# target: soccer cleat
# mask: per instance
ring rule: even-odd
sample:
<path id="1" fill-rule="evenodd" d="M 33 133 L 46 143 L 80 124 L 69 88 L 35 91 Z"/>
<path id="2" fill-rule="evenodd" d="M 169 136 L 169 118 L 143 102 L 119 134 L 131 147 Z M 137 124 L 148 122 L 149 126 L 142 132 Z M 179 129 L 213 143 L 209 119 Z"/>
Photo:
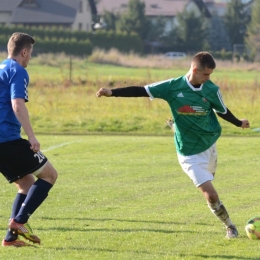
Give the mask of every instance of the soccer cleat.
<path id="1" fill-rule="evenodd" d="M 229 239 L 238 237 L 238 232 L 235 226 L 234 225 L 230 225 L 232 226 L 227 227 L 227 231 L 226 238 L 227 238 Z"/>
<path id="2" fill-rule="evenodd" d="M 40 244 L 40 239 L 35 235 L 34 235 L 32 230 L 28 223 L 23 224 L 15 222 L 13 218 L 9 223 L 9 229 L 13 232 L 17 233 L 17 234 L 22 236 L 26 239 L 34 243 L 36 243 Z"/>
<path id="3" fill-rule="evenodd" d="M 7 247 L 5 246 L 21 247 L 30 246 L 34 246 L 32 245 L 31 245 L 19 239 L 13 240 L 15 241 L 8 242 L 3 239 L 2 242 L 2 246 L 3 246 Z"/>

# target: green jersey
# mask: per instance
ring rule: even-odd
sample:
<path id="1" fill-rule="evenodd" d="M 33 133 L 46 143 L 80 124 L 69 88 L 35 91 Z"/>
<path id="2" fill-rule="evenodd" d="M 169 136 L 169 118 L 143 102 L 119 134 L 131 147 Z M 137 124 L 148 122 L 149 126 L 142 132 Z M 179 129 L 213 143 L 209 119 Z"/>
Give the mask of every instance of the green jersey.
<path id="1" fill-rule="evenodd" d="M 214 83 L 209 80 L 203 83 L 198 89 L 191 85 L 186 76 L 184 76 L 177 78 L 159 82 L 144 86 L 151 99 L 160 98 L 168 102 L 172 112 L 172 115 L 175 121 L 175 130 L 174 141 L 176 146 L 177 152 L 183 155 L 192 155 L 197 154 L 206 150 L 214 144 L 221 134 L 221 127 L 214 111 L 225 114 L 227 110 L 218 87 Z"/>

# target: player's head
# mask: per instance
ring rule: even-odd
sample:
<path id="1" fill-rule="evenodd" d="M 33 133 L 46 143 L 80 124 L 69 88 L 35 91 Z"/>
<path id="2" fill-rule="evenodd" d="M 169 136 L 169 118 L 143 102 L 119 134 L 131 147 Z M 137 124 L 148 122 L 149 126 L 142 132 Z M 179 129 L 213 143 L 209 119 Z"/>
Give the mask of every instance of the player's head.
<path id="1" fill-rule="evenodd" d="M 210 53 L 206 52 L 198 52 L 192 59 L 192 65 L 197 67 L 199 69 L 204 70 L 205 68 L 214 69 L 216 68 L 216 64 L 213 57 Z"/>
<path id="2" fill-rule="evenodd" d="M 206 52 L 199 52 L 192 58 L 191 65 L 191 70 L 193 74 L 193 76 L 196 82 L 196 84 L 201 84 L 209 80 L 210 76 L 210 75 L 216 67 L 216 64 L 213 57 L 210 53 Z"/>
<path id="3" fill-rule="evenodd" d="M 33 44 L 35 44 L 35 40 L 29 35 L 25 33 L 24 33 L 17 32 L 13 33 L 9 40 L 7 45 L 8 55 L 9 58 L 15 58 L 19 60 L 17 60 L 23 67 L 27 67 L 27 66 L 31 57 L 31 55 L 33 48 Z"/>

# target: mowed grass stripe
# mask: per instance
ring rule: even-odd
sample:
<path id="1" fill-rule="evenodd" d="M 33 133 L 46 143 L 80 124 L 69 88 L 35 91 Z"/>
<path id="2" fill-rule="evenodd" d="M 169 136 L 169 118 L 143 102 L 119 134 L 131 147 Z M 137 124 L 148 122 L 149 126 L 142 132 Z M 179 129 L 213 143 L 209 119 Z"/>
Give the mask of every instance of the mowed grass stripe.
<path id="1" fill-rule="evenodd" d="M 57 148 L 44 153 L 59 171 L 59 177 L 48 198 L 29 220 L 36 234 L 42 239 L 42 245 L 37 248 L 0 248 L 1 259 L 114 259 L 231 259 L 259 259 L 259 241 L 250 241 L 243 230 L 247 219 L 259 212 L 259 152 L 260 139 L 256 137 L 221 137 L 218 142 L 219 164 L 214 184 L 232 219 L 236 224 L 240 233 L 239 239 L 225 240 L 225 229 L 209 210 L 201 194 L 182 171 L 177 160 L 172 137 L 146 136 L 50 136 L 38 135 L 43 150 L 56 146 Z M 14 185 L 9 185 L 3 178 L 0 202 L 0 231 L 4 237 L 11 208 L 11 204 L 16 192 Z M 58 147 L 61 143 L 71 143 L 68 145 Z"/>

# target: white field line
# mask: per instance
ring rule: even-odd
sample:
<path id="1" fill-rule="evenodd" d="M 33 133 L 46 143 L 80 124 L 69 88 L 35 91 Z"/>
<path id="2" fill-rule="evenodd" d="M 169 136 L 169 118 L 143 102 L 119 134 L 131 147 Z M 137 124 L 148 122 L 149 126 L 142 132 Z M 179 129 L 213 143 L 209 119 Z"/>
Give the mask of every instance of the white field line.
<path id="1" fill-rule="evenodd" d="M 50 151 L 64 146 L 79 142 L 80 141 L 75 141 L 73 142 L 67 142 L 59 144 L 54 146 L 51 146 L 48 148 L 40 151 L 45 152 Z"/>

